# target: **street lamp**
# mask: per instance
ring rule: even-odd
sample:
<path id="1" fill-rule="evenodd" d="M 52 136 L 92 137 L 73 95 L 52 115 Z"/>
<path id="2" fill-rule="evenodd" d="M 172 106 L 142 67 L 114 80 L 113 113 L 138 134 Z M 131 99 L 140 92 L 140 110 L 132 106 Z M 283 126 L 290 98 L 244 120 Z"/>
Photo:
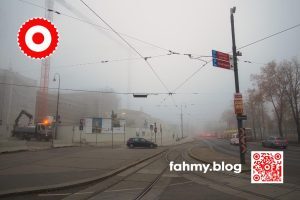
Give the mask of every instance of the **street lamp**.
<path id="1" fill-rule="evenodd" d="M 57 134 L 58 120 L 58 113 L 59 105 L 60 89 L 60 75 L 59 73 L 55 73 L 54 76 L 53 80 L 54 82 L 56 81 L 56 77 L 58 77 L 58 89 L 57 100 L 56 111 L 56 115 L 55 119 L 56 117 L 55 124 L 55 133 L 54 138 L 56 139 Z"/>

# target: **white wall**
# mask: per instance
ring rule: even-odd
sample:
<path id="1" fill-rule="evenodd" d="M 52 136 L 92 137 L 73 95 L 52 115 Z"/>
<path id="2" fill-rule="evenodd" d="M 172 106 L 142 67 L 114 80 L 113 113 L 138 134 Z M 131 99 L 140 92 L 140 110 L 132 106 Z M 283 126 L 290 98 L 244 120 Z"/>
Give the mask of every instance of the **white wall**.
<path id="1" fill-rule="evenodd" d="M 80 136 L 82 142 L 85 143 L 101 145 L 111 145 L 112 137 L 112 136 L 111 132 L 107 133 L 88 133 L 80 132 L 78 126 L 59 126 L 58 129 L 57 140 L 60 140 L 61 142 L 69 144 L 74 143 L 80 143 Z M 150 132 L 149 130 L 145 131 L 145 135 L 142 135 L 142 129 L 134 128 L 130 128 L 126 127 L 125 130 L 125 141 L 132 137 L 137 137 L 137 133 L 139 136 L 149 140 L 154 141 L 155 137 L 155 134 Z M 118 132 L 116 127 L 113 135 L 114 139 L 114 144 L 124 144 L 124 137 L 123 128 L 122 126 Z M 173 144 L 175 140 L 173 140 L 172 134 L 173 133 L 168 130 L 166 130 L 163 134 L 163 139 L 162 137 L 163 144 Z M 161 143 L 161 134 L 158 132 L 156 135 L 156 141 L 159 146 Z"/>

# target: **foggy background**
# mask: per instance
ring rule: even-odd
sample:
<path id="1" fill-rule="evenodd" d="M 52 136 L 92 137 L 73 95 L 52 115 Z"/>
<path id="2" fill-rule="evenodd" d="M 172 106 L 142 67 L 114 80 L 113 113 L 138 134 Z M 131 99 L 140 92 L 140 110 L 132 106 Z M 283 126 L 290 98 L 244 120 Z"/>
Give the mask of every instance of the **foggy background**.
<path id="1" fill-rule="evenodd" d="M 164 56 L 147 59 L 162 80 L 171 92 L 181 84 L 193 73 L 205 63 L 182 55 L 167 55 L 169 50 L 183 54 L 210 56 L 212 49 L 224 52 L 231 52 L 230 8 L 236 6 L 235 22 L 236 40 L 237 48 L 284 29 L 300 23 L 300 2 L 296 0 L 260 0 L 244 1 L 210 0 L 204 1 L 194 0 L 150 0 L 128 0 L 124 1 L 110 0 L 86 0 L 85 2 L 91 7 L 116 30 L 166 49 L 166 51 L 125 36 L 123 37 L 144 56 Z M 121 93 L 168 93 L 143 59 L 134 59 L 140 57 L 112 32 L 61 14 L 53 14 L 53 22 L 58 29 L 60 38 L 59 46 L 51 57 L 51 63 L 49 79 L 49 87 L 57 88 L 57 83 L 52 81 L 54 74 L 59 72 L 61 79 L 61 88 L 88 90 L 103 90 L 108 88 Z M 233 71 L 216 68 L 210 62 L 181 87 L 176 92 L 172 97 L 165 94 L 150 95 L 145 99 L 137 99 L 125 94 L 118 95 L 120 99 L 120 108 L 137 110 L 141 110 L 153 116 L 176 124 L 180 123 L 180 106 L 183 105 L 184 121 L 198 126 L 210 122 L 218 122 L 224 110 L 232 107 L 234 88 L 234 78 Z M 0 69 L 11 69 L 27 77 L 34 79 L 39 83 L 41 66 L 41 60 L 33 60 L 24 55 L 20 50 L 17 43 L 17 32 L 21 25 L 31 17 L 45 17 L 45 10 L 30 3 L 45 7 L 44 1 L 32 0 L 25 1 L 11 0 L 0 0 L 0 22 L 1 26 L 0 37 Z M 259 72 L 262 65 L 273 60 L 279 61 L 300 55 L 300 44 L 299 39 L 300 27 L 240 50 L 243 54 L 239 62 L 240 89 L 243 94 L 251 86 L 250 75 Z M 65 14 L 95 24 L 106 27 L 99 19 L 78 0 L 70 1 L 55 0 L 53 9 Z M 205 61 L 210 61 L 210 57 L 202 57 Z M 242 61 L 252 61 L 251 65 Z M 100 61 L 109 61 L 104 64 Z M 121 61 L 113 60 L 130 59 Z"/>

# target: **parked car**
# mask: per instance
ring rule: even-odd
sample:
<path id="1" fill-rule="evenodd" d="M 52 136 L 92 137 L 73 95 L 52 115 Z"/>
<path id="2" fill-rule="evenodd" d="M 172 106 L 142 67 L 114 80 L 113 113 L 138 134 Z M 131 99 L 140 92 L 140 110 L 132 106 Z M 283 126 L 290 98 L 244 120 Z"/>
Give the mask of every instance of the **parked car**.
<path id="1" fill-rule="evenodd" d="M 287 140 L 284 138 L 275 136 L 271 136 L 266 139 L 262 141 L 262 146 L 265 147 L 269 147 L 274 148 L 278 147 L 283 148 L 287 148 L 288 144 Z"/>
<path id="2" fill-rule="evenodd" d="M 234 133 L 236 134 L 232 134 L 232 136 L 230 140 L 230 144 L 233 145 L 239 145 L 239 140 L 238 133 Z"/>
<path id="3" fill-rule="evenodd" d="M 129 138 L 127 142 L 127 146 L 130 148 L 140 147 L 155 148 L 157 147 L 157 144 L 154 143 L 143 138 Z"/>

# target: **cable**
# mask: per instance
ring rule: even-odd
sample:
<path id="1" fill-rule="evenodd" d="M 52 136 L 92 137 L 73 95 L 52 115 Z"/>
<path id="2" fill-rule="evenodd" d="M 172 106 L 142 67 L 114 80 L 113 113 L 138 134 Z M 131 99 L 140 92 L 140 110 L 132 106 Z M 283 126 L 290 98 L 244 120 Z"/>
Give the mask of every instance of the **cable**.
<path id="1" fill-rule="evenodd" d="M 109 29 L 97 24 L 87 21 L 83 19 L 78 18 L 55 10 L 51 10 L 39 5 L 29 2 L 25 0 L 19 0 L 20 2 L 34 6 L 52 12 L 56 13 L 56 14 L 71 18 L 82 22 L 85 23 L 89 24 L 93 26 L 96 26 L 100 28 L 109 31 L 113 31 Z M 117 32 L 120 33 L 120 34 L 132 39 L 140 42 L 151 46 L 159 49 L 164 50 L 169 52 L 170 50 L 152 43 L 148 42 L 130 35 L 126 34 L 127 33 Z"/>
<path id="2" fill-rule="evenodd" d="M 109 91 L 91 90 L 79 89 L 65 88 L 61 88 L 59 89 L 63 91 L 82 92 L 90 92 L 106 94 L 112 94 L 123 95 L 127 95 L 140 94 L 139 92 L 119 92 Z M 33 85 L 20 84 L 12 83 L 0 82 L 0 85 L 9 86 L 25 87 L 30 88 L 39 88 L 37 89 L 44 88 L 39 86 Z M 170 96 L 170 94 L 169 93 L 161 92 L 144 92 L 141 94 L 153 95 L 166 95 Z M 179 95 L 203 95 L 203 93 L 197 92 L 193 92 L 189 93 L 172 93 L 172 95 L 178 94 Z M 58 90 L 58 88 L 54 87 L 43 87 L 51 90 Z"/>
<path id="3" fill-rule="evenodd" d="M 19 0 L 20 2 L 34 6 L 50 12 L 52 12 L 59 15 L 74 19 L 75 20 L 80 21 L 87 24 L 98 27 L 105 30 L 109 31 L 113 31 L 108 28 L 106 28 L 100 25 L 87 21 L 83 19 L 72 16 L 56 10 L 48 9 L 42 6 L 29 2 L 25 0 Z M 210 57 L 212 56 L 204 55 L 192 54 L 182 53 L 178 53 L 169 49 L 165 48 L 149 42 L 143 40 L 133 36 L 126 34 L 127 33 L 118 32 L 119 34 L 127 37 L 140 42 L 156 48 L 169 52 L 170 54 L 185 55 L 190 55 L 200 57 Z M 191 59 L 193 59 L 192 57 Z"/>
<path id="4" fill-rule="evenodd" d="M 209 63 L 212 61 L 208 61 L 210 62 L 207 62 L 204 64 L 194 72 L 180 84 L 172 91 L 175 92 L 179 89 L 185 84 L 202 69 Z"/>
<path id="5" fill-rule="evenodd" d="M 123 95 L 127 95 L 140 94 L 137 92 L 119 92 L 109 91 L 91 90 L 78 89 L 64 88 L 60 88 L 60 90 L 64 91 L 81 92 L 91 92 L 105 94 L 112 94 Z M 23 87 L 32 88 L 46 88 L 50 90 L 58 90 L 58 88 L 50 87 L 43 87 L 32 85 L 20 84 L 8 83 L 4 82 L 0 82 L 0 85 L 11 86 Z M 169 93 L 157 92 L 147 92 L 144 94 L 151 95 L 169 95 Z"/>
<path id="6" fill-rule="evenodd" d="M 209 63 L 213 61 L 212 60 L 208 62 L 206 60 L 206 63 L 204 64 L 194 72 L 180 84 L 173 90 L 174 93 L 185 84 L 194 76 Z M 161 104 L 165 101 L 168 97 L 165 97 L 161 102 Z M 196 94 L 198 93 L 194 93 L 192 94 Z"/>
<path id="7" fill-rule="evenodd" d="M 239 50 L 255 44 L 265 40 L 269 38 L 273 37 L 277 35 L 285 32 L 291 30 L 300 26 L 300 24 L 297 24 L 293 26 L 283 30 L 270 35 L 255 41 L 248 44 L 240 47 L 236 49 Z M 187 82 L 195 75 L 206 65 L 210 62 L 212 61 L 212 60 L 206 63 L 191 75 L 182 83 L 174 90 L 174 92 L 183 86 Z M 261 64 L 266 64 L 264 63 L 258 63 L 250 61 L 246 61 L 246 60 L 242 62 L 248 63 Z"/>
<path id="8" fill-rule="evenodd" d="M 92 12 L 104 23 L 117 35 L 120 39 L 124 42 L 133 50 L 142 58 L 143 58 L 154 74 L 161 83 L 170 94 L 170 90 L 168 88 L 159 76 L 152 66 L 147 60 L 148 59 L 145 59 L 143 55 L 126 40 L 113 28 L 102 18 L 90 7 L 82 0 L 79 0 Z"/>
<path id="9" fill-rule="evenodd" d="M 115 62 L 130 61 L 134 60 L 138 60 L 143 59 L 143 60 L 148 59 L 146 60 L 150 59 L 157 58 L 161 57 L 170 56 L 170 54 L 162 54 L 160 55 L 148 56 L 141 58 L 142 57 L 129 58 L 115 59 L 109 60 L 107 59 L 94 62 L 90 62 L 74 64 L 66 65 L 60 65 L 55 67 L 61 67 L 65 68 L 70 67 L 74 67 L 88 65 L 97 64 L 101 64 Z"/>
<path id="10" fill-rule="evenodd" d="M 295 25 L 291 27 L 275 33 L 260 39 L 245 45 L 238 48 L 236 49 L 239 50 L 252 45 L 260 42 L 269 38 L 273 37 L 277 35 L 285 32 L 298 27 L 300 26 L 300 24 L 296 24 L 298 25 Z"/>

